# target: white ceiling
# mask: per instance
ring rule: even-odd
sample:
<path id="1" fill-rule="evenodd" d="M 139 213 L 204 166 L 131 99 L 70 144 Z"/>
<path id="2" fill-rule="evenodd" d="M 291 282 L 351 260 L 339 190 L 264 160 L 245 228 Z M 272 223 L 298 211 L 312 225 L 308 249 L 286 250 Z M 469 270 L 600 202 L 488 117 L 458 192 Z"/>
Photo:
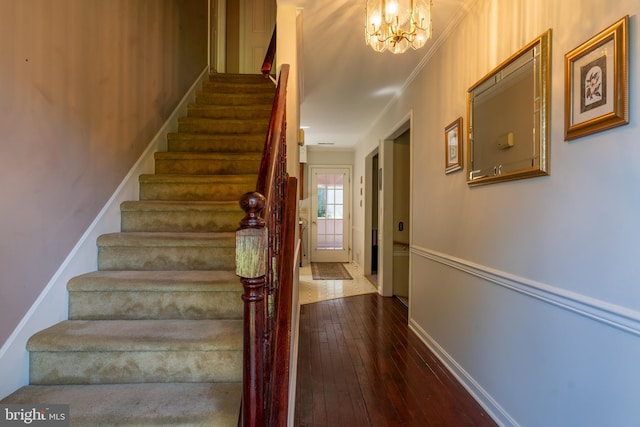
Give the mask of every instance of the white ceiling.
<path id="1" fill-rule="evenodd" d="M 364 29 L 365 0 L 282 0 L 278 3 L 294 4 L 302 9 L 301 57 L 299 63 L 301 74 L 301 127 L 305 128 L 305 143 L 309 146 L 353 147 L 403 87 L 438 43 L 439 38 L 446 34 L 475 0 L 433 0 L 432 7 L 433 37 L 422 49 L 409 51 L 396 55 L 388 52 L 376 53 L 364 43 Z"/>

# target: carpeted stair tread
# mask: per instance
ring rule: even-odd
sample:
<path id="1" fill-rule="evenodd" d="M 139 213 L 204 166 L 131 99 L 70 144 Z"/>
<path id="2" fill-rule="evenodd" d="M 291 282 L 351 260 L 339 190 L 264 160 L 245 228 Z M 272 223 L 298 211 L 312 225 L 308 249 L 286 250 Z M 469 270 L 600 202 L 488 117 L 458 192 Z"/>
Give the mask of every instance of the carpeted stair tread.
<path id="1" fill-rule="evenodd" d="M 276 89 L 276 85 L 269 79 L 255 74 L 229 74 L 221 75 L 211 74 L 208 80 L 205 81 L 202 86 L 205 90 L 210 89 L 214 91 L 222 91 L 225 87 L 236 88 L 241 91 L 244 87 L 248 90 L 263 90 L 275 93 Z"/>
<path id="2" fill-rule="evenodd" d="M 131 352 L 190 351 L 241 350 L 243 320 L 217 320 L 71 320 L 63 321 L 32 336 L 27 343 L 27 349 L 32 352 Z"/>
<path id="3" fill-rule="evenodd" d="M 228 153 L 214 153 L 186 152 L 156 152 L 154 155 L 155 159 L 178 160 L 192 159 L 196 160 L 219 161 L 231 162 L 238 161 L 260 161 L 262 157 L 262 152 L 250 152 Z"/>
<path id="4" fill-rule="evenodd" d="M 249 174 L 254 173 L 259 169 L 262 153 L 257 152 L 235 153 L 211 153 L 177 152 L 161 152 L 155 153 L 155 175 L 167 174 L 196 175 L 215 175 L 222 174 L 226 175 Z"/>
<path id="5" fill-rule="evenodd" d="M 97 240 L 98 247 L 107 247 L 111 246 L 124 247 L 144 247 L 148 248 L 168 246 L 175 247 L 192 247 L 196 246 L 207 247 L 230 247 L 235 248 L 235 233 L 229 232 L 214 233 L 148 232 L 121 232 L 119 233 L 110 233 L 99 236 Z"/>
<path id="6" fill-rule="evenodd" d="M 231 81 L 255 81 L 255 82 L 268 80 L 265 76 L 261 74 L 245 73 L 235 73 L 231 72 L 227 73 L 225 72 L 223 73 L 213 72 L 209 74 L 209 80 L 212 81 L 217 80 L 221 80 L 226 82 Z"/>
<path id="7" fill-rule="evenodd" d="M 262 133 L 266 135 L 268 127 L 268 121 L 261 118 L 253 119 L 224 119 L 204 117 L 181 117 L 178 121 L 178 132 L 215 134 L 219 133 L 224 134 L 240 134 Z"/>
<path id="8" fill-rule="evenodd" d="M 243 305 L 241 299 L 243 289 L 234 271 L 204 271 L 101 271 L 89 273 L 72 278 L 67 285 L 69 296 L 69 320 L 146 319 L 241 319 L 243 315 Z"/>
<path id="9" fill-rule="evenodd" d="M 98 271 L 84 274 L 70 279 L 66 288 L 71 292 L 95 292 L 124 291 L 164 292 L 171 291 L 188 292 L 217 292 L 242 291 L 242 287 L 235 272 L 218 270 L 184 271 Z"/>
<path id="10" fill-rule="evenodd" d="M 270 117 L 272 106 L 268 104 L 244 106 L 240 105 L 230 109 L 228 106 L 197 104 L 193 103 L 188 105 L 187 110 L 188 117 L 208 117 L 222 119 L 255 119 L 259 118 L 267 121 Z"/>
<path id="11" fill-rule="evenodd" d="M 130 211 L 143 211 L 147 212 L 170 211 L 205 212 L 233 212 L 240 209 L 238 201 L 151 201 L 126 201 L 121 204 L 121 211 L 129 212 Z"/>
<path id="12" fill-rule="evenodd" d="M 70 404 L 70 413 L 73 426 L 80 427 L 117 426 L 188 426 L 233 427 L 237 426 L 241 395 L 241 383 L 150 383 L 144 384 L 67 385 L 37 386 L 25 386 L 1 401 L 5 404 Z"/>
<path id="13" fill-rule="evenodd" d="M 257 179 L 257 174 L 245 174 L 223 175 L 200 175 L 196 176 L 185 174 L 163 174 L 159 175 L 153 174 L 142 174 L 139 178 L 140 183 L 160 183 L 164 182 L 173 183 L 183 183 L 187 184 L 194 183 L 202 183 L 211 184 L 220 183 L 224 184 L 243 183 L 255 183 Z"/>
<path id="14" fill-rule="evenodd" d="M 249 94 L 268 93 L 274 96 L 277 87 L 269 80 L 265 79 L 264 81 L 222 81 L 210 80 L 204 82 L 202 88 L 204 92 L 227 93 L 245 93 Z"/>
<path id="15" fill-rule="evenodd" d="M 167 135 L 168 143 L 168 151 L 175 151 L 184 152 L 188 151 L 195 152 L 251 152 L 262 151 L 265 141 L 265 135 L 261 133 L 243 134 L 240 136 L 236 134 L 221 134 L 213 135 L 181 132 L 179 133 L 170 133 Z"/>
<path id="16" fill-rule="evenodd" d="M 246 105 L 269 105 L 273 103 L 274 97 L 274 93 L 219 93 L 199 91 L 196 94 L 195 102 L 199 104 L 209 104 L 233 106 Z"/>
<path id="17" fill-rule="evenodd" d="M 153 200 L 149 201 L 134 201 L 126 202 L 121 205 L 121 231 L 126 232 L 142 232 L 147 231 L 170 232 L 227 232 L 236 231 L 243 214 L 237 201 L 162 201 Z"/>
<path id="18" fill-rule="evenodd" d="M 164 174 L 162 175 L 143 175 L 139 176 L 140 190 L 139 200 L 174 200 L 193 201 L 197 200 L 208 201 L 224 201 L 239 200 L 244 193 L 255 190 L 257 175 L 244 174 L 240 175 L 204 175 Z"/>
<path id="19" fill-rule="evenodd" d="M 235 266 L 235 234 L 231 232 L 214 233 L 176 232 L 121 232 L 99 236 L 97 240 L 98 248 L 98 270 L 233 270 Z"/>
<path id="20" fill-rule="evenodd" d="M 205 185 L 210 186 L 218 184 L 225 186 L 234 185 L 255 186 L 257 179 L 257 174 L 237 174 L 203 175 L 175 174 L 156 174 L 152 175 L 144 174 L 139 176 L 139 182 L 141 186 L 148 185 L 176 184 L 181 185 Z M 237 199 L 235 197 L 226 201 Z M 205 198 L 203 201 L 207 201 Z"/>
<path id="21" fill-rule="evenodd" d="M 274 85 L 270 80 L 261 74 L 232 73 L 211 73 L 208 80 L 214 82 L 218 82 L 230 84 L 243 83 L 266 84 Z"/>

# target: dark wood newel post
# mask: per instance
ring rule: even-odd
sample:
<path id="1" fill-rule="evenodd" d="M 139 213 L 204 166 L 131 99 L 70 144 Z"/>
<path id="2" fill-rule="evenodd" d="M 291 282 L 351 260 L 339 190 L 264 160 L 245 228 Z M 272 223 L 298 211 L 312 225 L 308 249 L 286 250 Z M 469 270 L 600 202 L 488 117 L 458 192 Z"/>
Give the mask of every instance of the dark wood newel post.
<path id="1" fill-rule="evenodd" d="M 265 222 L 261 215 L 265 207 L 265 198 L 259 193 L 253 192 L 244 194 L 240 201 L 240 206 L 246 214 L 240 223 L 240 228 L 236 233 L 236 272 L 244 288 L 242 299 L 244 303 L 243 373 L 242 426 L 265 426 L 265 406 L 264 367 L 265 353 L 264 339 L 265 317 L 265 292 L 268 236 Z"/>

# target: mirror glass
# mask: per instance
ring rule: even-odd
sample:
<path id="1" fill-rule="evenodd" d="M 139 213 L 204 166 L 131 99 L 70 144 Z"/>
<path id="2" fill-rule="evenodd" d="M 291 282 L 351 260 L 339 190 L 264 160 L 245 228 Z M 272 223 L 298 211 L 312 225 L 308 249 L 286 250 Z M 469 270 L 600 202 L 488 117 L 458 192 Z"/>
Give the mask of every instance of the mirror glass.
<path id="1" fill-rule="evenodd" d="M 470 186 L 547 175 L 549 171 L 549 124 L 550 29 L 504 62 L 468 90 L 468 120 L 467 181 Z"/>

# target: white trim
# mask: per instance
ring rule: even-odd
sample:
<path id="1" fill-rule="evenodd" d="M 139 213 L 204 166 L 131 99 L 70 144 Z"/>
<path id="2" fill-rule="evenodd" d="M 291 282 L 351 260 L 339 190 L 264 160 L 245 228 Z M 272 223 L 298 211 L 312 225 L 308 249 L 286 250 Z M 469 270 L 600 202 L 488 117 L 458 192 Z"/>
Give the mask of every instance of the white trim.
<path id="1" fill-rule="evenodd" d="M 491 396 L 488 392 L 481 387 L 455 360 L 416 322 L 412 319 L 409 320 L 409 328 L 417 335 L 448 369 L 452 374 L 485 410 L 492 419 L 502 426 L 518 427 L 519 425 Z"/>
<path id="2" fill-rule="evenodd" d="M 68 312 L 68 297 L 66 287 L 68 280 L 73 277 L 96 269 L 97 250 L 96 239 L 102 234 L 120 230 L 120 203 L 129 200 L 137 200 L 139 195 L 138 175 L 145 173 L 154 173 L 154 161 L 153 154 L 157 151 L 167 151 L 167 133 L 177 130 L 177 119 L 186 114 L 188 104 L 193 101 L 195 94 L 209 74 L 207 66 L 188 91 L 171 115 L 163 125 L 135 164 L 55 273 L 13 332 L 0 349 L 0 364 L 3 368 L 3 379 L 0 383 L 0 399 L 29 383 L 29 360 L 26 345 L 28 339 L 35 333 L 67 318 Z"/>
<path id="3" fill-rule="evenodd" d="M 411 246 L 411 253 L 416 255 L 456 269 L 495 284 L 539 300 L 629 333 L 640 337 L 640 312 L 604 301 L 515 275 L 435 251 L 417 246 Z"/>

